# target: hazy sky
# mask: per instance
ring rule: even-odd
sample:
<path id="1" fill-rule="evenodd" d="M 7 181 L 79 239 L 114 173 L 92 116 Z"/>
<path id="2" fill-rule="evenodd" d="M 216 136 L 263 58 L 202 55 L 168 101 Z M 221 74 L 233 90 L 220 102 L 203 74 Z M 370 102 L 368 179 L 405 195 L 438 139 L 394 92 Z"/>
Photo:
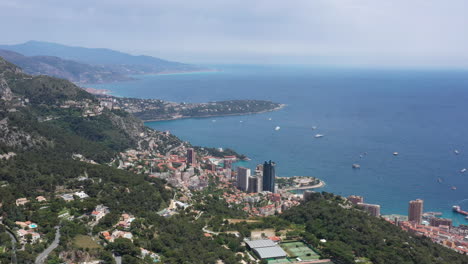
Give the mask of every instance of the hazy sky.
<path id="1" fill-rule="evenodd" d="M 273 63 L 387 65 L 468 66 L 468 0 L 263 0 L 166 0 L 0 0 L 0 24 L 1 32 L 0 43 L 9 44 L 24 42 L 28 40 L 40 40 L 87 47 L 105 47 L 138 54 L 146 54 L 179 61 L 205 63 Z"/>

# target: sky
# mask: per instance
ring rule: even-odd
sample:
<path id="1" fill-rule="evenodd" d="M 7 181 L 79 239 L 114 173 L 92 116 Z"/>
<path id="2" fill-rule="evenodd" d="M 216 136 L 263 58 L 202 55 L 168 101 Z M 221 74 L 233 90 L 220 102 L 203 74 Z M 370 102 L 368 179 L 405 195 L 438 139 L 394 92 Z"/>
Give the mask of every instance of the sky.
<path id="1" fill-rule="evenodd" d="M 47 41 L 76 46 L 109 48 L 131 53 L 150 55 L 172 60 L 194 63 L 314 64 L 403 66 L 468 67 L 468 0 L 247 0 L 56 0 L 0 0 L 0 28 L 3 33 L 0 37 L 0 44 L 14 44 L 32 40 Z"/>

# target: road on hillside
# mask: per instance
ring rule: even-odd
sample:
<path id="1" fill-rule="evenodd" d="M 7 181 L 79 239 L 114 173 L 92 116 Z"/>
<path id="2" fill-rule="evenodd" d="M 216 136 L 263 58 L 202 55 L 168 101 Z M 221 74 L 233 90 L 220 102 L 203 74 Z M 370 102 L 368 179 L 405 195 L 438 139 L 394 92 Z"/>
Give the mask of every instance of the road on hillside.
<path id="1" fill-rule="evenodd" d="M 60 238 L 60 228 L 61 227 L 57 226 L 54 228 L 56 229 L 56 233 L 54 241 L 40 254 L 37 257 L 35 261 L 35 264 L 43 264 L 47 258 L 50 253 L 58 246 Z"/>
<path id="2" fill-rule="evenodd" d="M 6 229 L 6 233 L 11 237 L 12 249 L 12 254 L 11 263 L 13 264 L 17 264 L 16 251 L 16 245 L 18 241 L 17 240 L 13 233 L 8 229 Z"/>

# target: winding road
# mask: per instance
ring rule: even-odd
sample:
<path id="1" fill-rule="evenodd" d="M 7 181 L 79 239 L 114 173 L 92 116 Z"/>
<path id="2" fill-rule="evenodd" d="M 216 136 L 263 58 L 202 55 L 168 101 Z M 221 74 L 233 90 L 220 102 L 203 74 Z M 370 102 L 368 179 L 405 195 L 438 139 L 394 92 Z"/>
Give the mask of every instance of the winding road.
<path id="1" fill-rule="evenodd" d="M 207 229 L 207 226 L 204 226 L 202 229 L 203 232 L 216 235 L 219 235 L 219 232 L 215 232 Z"/>
<path id="2" fill-rule="evenodd" d="M 12 247 L 12 252 L 11 263 L 13 264 L 17 264 L 16 251 L 17 238 L 15 236 L 9 229 L 6 229 L 6 233 L 11 237 Z"/>
<path id="3" fill-rule="evenodd" d="M 35 261 L 35 264 L 43 264 L 47 258 L 50 253 L 58 246 L 60 238 L 60 228 L 61 227 L 57 226 L 54 228 L 56 229 L 56 233 L 54 241 L 40 254 L 37 257 Z"/>

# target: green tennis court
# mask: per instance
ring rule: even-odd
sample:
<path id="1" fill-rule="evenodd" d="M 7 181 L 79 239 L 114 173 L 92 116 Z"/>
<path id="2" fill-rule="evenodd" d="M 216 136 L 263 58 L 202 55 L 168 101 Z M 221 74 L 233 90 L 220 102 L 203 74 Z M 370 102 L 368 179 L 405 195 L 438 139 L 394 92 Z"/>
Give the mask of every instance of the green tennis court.
<path id="1" fill-rule="evenodd" d="M 299 258 L 302 260 L 316 260 L 320 258 L 320 256 L 314 251 L 305 244 L 302 242 L 296 241 L 298 242 L 293 242 L 281 243 L 280 245 L 286 252 L 291 258 Z"/>
<path id="2" fill-rule="evenodd" d="M 268 260 L 268 264 L 289 264 L 292 262 L 287 259 L 276 259 L 274 260 Z"/>

